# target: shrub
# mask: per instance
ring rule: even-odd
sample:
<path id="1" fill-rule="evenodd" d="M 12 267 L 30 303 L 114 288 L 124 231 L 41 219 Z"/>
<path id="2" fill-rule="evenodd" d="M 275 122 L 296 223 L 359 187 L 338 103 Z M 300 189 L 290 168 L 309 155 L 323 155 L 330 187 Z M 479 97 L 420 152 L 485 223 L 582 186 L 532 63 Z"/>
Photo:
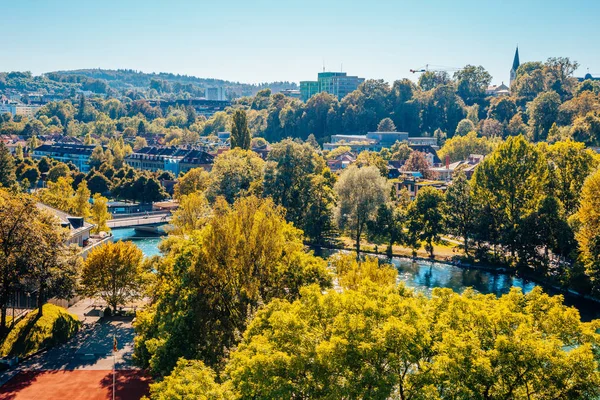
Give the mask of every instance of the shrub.
<path id="1" fill-rule="evenodd" d="M 42 349 L 66 342 L 70 338 L 76 333 L 80 325 L 78 318 L 61 307 L 50 304 L 44 304 L 42 316 L 38 318 L 38 310 L 32 311 L 24 318 L 16 324 L 6 337 L 0 348 L 0 354 L 3 356 L 15 356 L 24 357 L 32 354 Z"/>

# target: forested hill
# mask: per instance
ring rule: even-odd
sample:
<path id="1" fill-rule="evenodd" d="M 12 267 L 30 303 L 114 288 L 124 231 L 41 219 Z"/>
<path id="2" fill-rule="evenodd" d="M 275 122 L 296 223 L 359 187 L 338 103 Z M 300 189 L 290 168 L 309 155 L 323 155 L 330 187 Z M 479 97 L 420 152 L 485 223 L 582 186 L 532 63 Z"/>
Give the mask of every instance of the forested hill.
<path id="1" fill-rule="evenodd" d="M 38 91 L 50 93 L 64 93 L 74 89 L 90 90 L 96 93 L 104 93 L 121 92 L 133 90 L 143 92 L 148 92 L 153 89 L 159 94 L 187 94 L 193 97 L 204 96 L 206 87 L 223 87 L 226 95 L 231 98 L 235 97 L 253 95 L 261 89 L 268 88 L 275 92 L 285 89 L 297 89 L 296 83 L 290 82 L 276 82 L 256 84 L 251 84 L 168 73 L 148 73 L 132 70 L 80 69 L 76 70 L 48 72 L 40 76 L 34 76 L 28 72 L 0 72 L 0 89 L 13 89 L 19 91 Z"/>

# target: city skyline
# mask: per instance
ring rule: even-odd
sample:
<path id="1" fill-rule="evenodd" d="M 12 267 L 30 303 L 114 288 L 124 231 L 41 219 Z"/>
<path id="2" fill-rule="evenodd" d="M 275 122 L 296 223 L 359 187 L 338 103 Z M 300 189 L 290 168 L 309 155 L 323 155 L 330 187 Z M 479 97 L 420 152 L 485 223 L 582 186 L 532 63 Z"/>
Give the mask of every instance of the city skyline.
<path id="1" fill-rule="evenodd" d="M 403 78 L 418 79 L 408 70 L 422 68 L 427 64 L 460 68 L 468 64 L 481 65 L 493 75 L 493 84 L 508 83 L 515 47 L 519 45 L 522 61 L 545 61 L 548 57 L 565 56 L 581 63 L 576 75 L 600 72 L 600 55 L 593 51 L 596 26 L 592 19 L 600 10 L 600 4 L 587 0 L 574 0 L 566 10 L 558 1 L 509 1 L 499 4 L 482 4 L 469 0 L 450 5 L 440 0 L 430 0 L 421 5 L 405 2 L 373 1 L 368 7 L 334 1 L 323 4 L 310 0 L 302 3 L 292 2 L 284 7 L 273 1 L 259 1 L 252 5 L 235 0 L 226 7 L 218 4 L 201 5 L 188 1 L 174 1 L 167 5 L 157 1 L 132 1 L 124 4 L 111 0 L 96 4 L 80 4 L 71 0 L 50 3 L 28 0 L 4 5 L 4 43 L 0 51 L 0 71 L 29 70 L 36 75 L 51 71 L 89 68 L 130 69 L 146 72 L 167 72 L 249 83 L 313 80 L 319 71 L 341 71 L 369 79 L 383 79 L 389 82 Z"/>

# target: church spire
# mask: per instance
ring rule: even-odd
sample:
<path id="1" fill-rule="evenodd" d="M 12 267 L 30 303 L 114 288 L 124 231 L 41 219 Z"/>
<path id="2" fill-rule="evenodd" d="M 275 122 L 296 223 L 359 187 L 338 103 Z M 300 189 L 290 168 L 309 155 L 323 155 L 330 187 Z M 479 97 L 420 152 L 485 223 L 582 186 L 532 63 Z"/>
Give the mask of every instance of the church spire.
<path id="1" fill-rule="evenodd" d="M 517 44 L 517 46 L 513 62 L 512 67 L 510 71 L 510 85 L 512 88 L 512 84 L 516 77 L 516 73 L 520 65 L 518 46 Z"/>
<path id="2" fill-rule="evenodd" d="M 518 45 L 516 49 L 516 50 L 512 67 L 512 69 L 513 71 L 514 69 L 515 73 L 520 65 L 519 54 Z"/>

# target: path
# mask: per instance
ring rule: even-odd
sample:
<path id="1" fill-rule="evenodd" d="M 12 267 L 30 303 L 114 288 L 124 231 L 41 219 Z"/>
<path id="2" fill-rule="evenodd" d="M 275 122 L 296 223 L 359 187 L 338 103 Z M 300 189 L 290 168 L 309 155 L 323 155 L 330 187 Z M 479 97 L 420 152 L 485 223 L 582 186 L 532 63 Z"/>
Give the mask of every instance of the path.
<path id="1" fill-rule="evenodd" d="M 84 324 L 77 334 L 66 343 L 36 355 L 22 362 L 12 369 L 0 374 L 0 385 L 3 385 L 18 374 L 21 373 L 18 378 L 32 373 L 37 374 L 44 371 L 92 371 L 109 371 L 113 369 L 113 343 L 116 336 L 118 350 L 114 356 L 116 369 L 120 371 L 127 370 L 133 373 L 138 369 L 132 365 L 134 331 L 131 318 L 117 318 L 105 321 L 100 321 L 97 310 L 92 309 L 90 299 L 85 299 L 70 307 L 69 311 L 78 316 Z M 0 388 L 0 393 L 8 387 L 15 384 L 12 381 L 5 387 Z"/>

